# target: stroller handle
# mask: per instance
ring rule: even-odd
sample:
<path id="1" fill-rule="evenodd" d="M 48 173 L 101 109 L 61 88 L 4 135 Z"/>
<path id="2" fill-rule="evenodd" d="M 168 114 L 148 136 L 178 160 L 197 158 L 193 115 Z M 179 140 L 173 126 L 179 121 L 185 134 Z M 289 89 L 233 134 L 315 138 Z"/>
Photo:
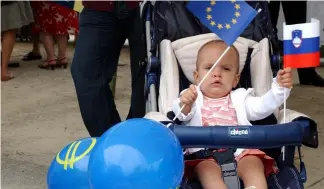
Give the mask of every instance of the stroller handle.
<path id="1" fill-rule="evenodd" d="M 178 138 L 184 148 L 253 148 L 264 148 L 275 148 L 285 146 L 302 146 L 303 136 L 309 134 L 309 121 L 305 120 L 299 120 L 283 124 L 269 125 L 245 126 L 210 126 L 206 127 L 198 126 L 186 126 L 173 124 L 169 127 Z"/>

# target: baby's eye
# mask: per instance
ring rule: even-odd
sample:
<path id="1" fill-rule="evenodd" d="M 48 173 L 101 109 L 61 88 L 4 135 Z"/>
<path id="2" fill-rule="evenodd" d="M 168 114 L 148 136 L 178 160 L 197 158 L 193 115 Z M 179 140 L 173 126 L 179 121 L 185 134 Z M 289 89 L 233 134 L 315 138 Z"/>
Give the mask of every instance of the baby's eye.
<path id="1" fill-rule="evenodd" d="M 206 69 L 209 69 L 207 70 L 211 69 L 212 66 L 207 66 Z"/>
<path id="2" fill-rule="evenodd" d="M 224 67 L 224 70 L 228 71 L 232 70 L 230 68 L 226 67 Z"/>

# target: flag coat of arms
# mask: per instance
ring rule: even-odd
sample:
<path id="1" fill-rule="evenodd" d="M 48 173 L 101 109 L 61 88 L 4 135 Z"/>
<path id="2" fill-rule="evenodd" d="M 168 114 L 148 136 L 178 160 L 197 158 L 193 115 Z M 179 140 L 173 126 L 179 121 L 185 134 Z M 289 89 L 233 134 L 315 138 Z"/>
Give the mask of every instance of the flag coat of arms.
<path id="1" fill-rule="evenodd" d="M 289 25 L 283 24 L 283 28 L 284 58 L 284 67 L 301 68 L 312 67 L 316 67 L 320 65 L 320 24 L 318 19 L 312 19 L 310 23 Z"/>
<path id="2" fill-rule="evenodd" d="M 225 0 L 227 1 L 221 0 L 219 1 L 213 0 L 209 1 L 189 1 L 187 5 L 187 9 L 191 11 L 200 21 L 200 22 L 206 26 L 219 37 L 224 41 L 225 41 L 227 45 L 231 46 L 241 34 L 258 13 L 257 11 L 244 1 L 238 0 Z"/>

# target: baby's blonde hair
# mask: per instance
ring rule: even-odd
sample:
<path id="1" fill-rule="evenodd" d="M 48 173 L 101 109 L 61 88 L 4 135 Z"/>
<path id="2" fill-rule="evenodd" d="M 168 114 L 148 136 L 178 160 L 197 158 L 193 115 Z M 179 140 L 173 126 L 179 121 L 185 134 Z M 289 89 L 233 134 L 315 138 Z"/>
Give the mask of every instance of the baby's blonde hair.
<path id="1" fill-rule="evenodd" d="M 226 45 L 227 47 L 227 44 L 222 40 L 212 40 L 206 43 L 199 49 L 196 62 L 196 69 L 198 69 L 199 59 L 201 58 L 199 58 L 201 54 L 201 52 L 207 48 L 208 48 L 213 45 L 218 46 L 222 45 Z M 239 53 L 235 46 L 233 44 L 230 49 L 230 51 L 233 50 L 237 58 L 237 72 L 239 72 L 239 66 L 240 68 L 239 61 Z"/>

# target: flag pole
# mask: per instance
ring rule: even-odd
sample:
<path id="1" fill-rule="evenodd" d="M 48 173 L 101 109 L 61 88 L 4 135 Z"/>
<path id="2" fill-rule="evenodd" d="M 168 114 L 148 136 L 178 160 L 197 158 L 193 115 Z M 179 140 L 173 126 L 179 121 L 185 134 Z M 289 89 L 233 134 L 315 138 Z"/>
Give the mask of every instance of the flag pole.
<path id="1" fill-rule="evenodd" d="M 284 123 L 286 123 L 286 93 L 284 90 L 284 102 L 283 107 L 284 105 L 283 110 L 283 112 L 284 116 L 283 114 Z M 283 146 L 281 150 L 282 156 L 282 160 L 285 161 L 285 146 Z"/>

